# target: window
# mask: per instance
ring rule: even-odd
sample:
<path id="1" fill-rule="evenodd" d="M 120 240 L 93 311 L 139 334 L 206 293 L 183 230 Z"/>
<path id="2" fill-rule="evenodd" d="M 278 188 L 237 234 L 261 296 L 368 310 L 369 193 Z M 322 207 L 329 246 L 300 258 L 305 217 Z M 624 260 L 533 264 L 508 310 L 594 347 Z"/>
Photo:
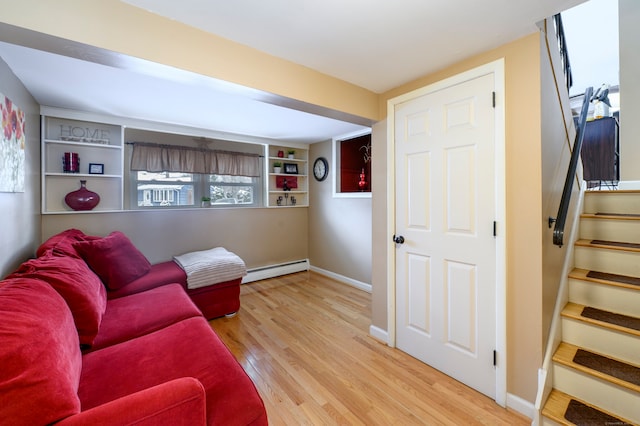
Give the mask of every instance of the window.
<path id="1" fill-rule="evenodd" d="M 136 174 L 136 181 L 137 207 L 195 206 L 195 195 L 194 174 L 182 173 L 163 172 L 153 173 L 139 170 Z"/>
<path id="2" fill-rule="evenodd" d="M 259 206 L 262 201 L 263 188 L 264 146 L 260 144 L 252 144 L 192 137 L 185 135 L 159 133 L 142 130 L 130 129 L 127 136 L 135 141 L 127 142 L 132 148 L 128 152 L 129 168 L 130 208 L 149 209 L 191 208 L 205 206 L 224 207 L 232 204 L 238 207 Z M 199 145 L 193 147 L 194 141 Z M 172 144 L 160 143 L 167 141 Z"/>
<path id="3" fill-rule="evenodd" d="M 256 205 L 260 192 L 260 179 L 244 176 L 216 175 L 209 175 L 209 195 L 212 205 L 219 204 L 233 204 Z"/>
<path id="4" fill-rule="evenodd" d="M 221 175 L 210 175 L 164 172 L 155 173 L 143 171 L 138 171 L 133 175 L 136 179 L 134 185 L 138 208 L 175 207 L 199 207 L 202 196 L 210 198 L 212 206 L 222 206 L 231 204 L 245 206 L 256 206 L 260 204 L 261 196 L 261 179 L 256 177 Z"/>

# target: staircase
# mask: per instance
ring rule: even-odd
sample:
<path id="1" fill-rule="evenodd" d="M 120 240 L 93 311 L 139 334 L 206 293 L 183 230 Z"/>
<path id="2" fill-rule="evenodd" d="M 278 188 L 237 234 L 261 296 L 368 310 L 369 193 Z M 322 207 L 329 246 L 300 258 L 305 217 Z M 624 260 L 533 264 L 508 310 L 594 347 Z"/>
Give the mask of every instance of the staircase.
<path id="1" fill-rule="evenodd" d="M 609 425 L 640 424 L 640 191 L 621 191 L 586 191 L 584 202 L 584 213 L 580 220 L 580 237 L 574 249 L 575 267 L 569 276 L 569 301 L 562 312 L 562 340 L 553 357 L 553 388 L 542 411 L 542 425 Z"/>

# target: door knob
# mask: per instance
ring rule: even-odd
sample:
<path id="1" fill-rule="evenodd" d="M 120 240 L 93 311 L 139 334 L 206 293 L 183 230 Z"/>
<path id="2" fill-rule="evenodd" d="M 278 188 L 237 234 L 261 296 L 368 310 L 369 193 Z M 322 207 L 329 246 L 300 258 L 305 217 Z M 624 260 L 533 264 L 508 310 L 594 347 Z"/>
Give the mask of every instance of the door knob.
<path id="1" fill-rule="evenodd" d="M 406 241 L 405 240 L 403 236 L 398 236 L 394 235 L 392 238 L 393 242 L 397 244 L 402 244 Z"/>

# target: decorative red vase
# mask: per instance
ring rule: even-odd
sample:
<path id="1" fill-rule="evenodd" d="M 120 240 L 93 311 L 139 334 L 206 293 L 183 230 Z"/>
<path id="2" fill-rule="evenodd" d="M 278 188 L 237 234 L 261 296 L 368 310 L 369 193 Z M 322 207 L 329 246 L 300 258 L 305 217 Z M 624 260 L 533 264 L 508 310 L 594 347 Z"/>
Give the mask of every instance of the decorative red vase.
<path id="1" fill-rule="evenodd" d="M 365 191 L 367 184 L 365 177 L 366 177 L 364 168 L 363 167 L 361 174 L 359 175 L 360 179 L 358 183 L 358 188 L 359 186 L 360 191 Z"/>
<path id="2" fill-rule="evenodd" d="M 87 189 L 86 186 L 86 180 L 80 180 L 81 187 L 77 190 L 69 193 L 65 196 L 65 203 L 75 211 L 86 211 L 91 210 L 97 206 L 100 201 L 100 196 L 96 193 Z"/>

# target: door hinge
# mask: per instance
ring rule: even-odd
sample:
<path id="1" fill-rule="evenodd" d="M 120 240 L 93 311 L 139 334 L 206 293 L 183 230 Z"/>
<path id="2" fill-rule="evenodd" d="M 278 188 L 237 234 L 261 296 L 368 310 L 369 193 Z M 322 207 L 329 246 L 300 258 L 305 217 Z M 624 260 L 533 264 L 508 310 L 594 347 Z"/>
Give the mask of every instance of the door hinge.
<path id="1" fill-rule="evenodd" d="M 495 349 L 493 352 L 493 366 L 497 366 L 497 352 Z"/>
<path id="2" fill-rule="evenodd" d="M 494 109 L 496 106 L 496 93 L 494 90 L 492 93 L 492 105 Z"/>
<path id="3" fill-rule="evenodd" d="M 495 221 L 493 221 L 493 236 L 496 237 L 497 235 L 497 222 Z"/>

